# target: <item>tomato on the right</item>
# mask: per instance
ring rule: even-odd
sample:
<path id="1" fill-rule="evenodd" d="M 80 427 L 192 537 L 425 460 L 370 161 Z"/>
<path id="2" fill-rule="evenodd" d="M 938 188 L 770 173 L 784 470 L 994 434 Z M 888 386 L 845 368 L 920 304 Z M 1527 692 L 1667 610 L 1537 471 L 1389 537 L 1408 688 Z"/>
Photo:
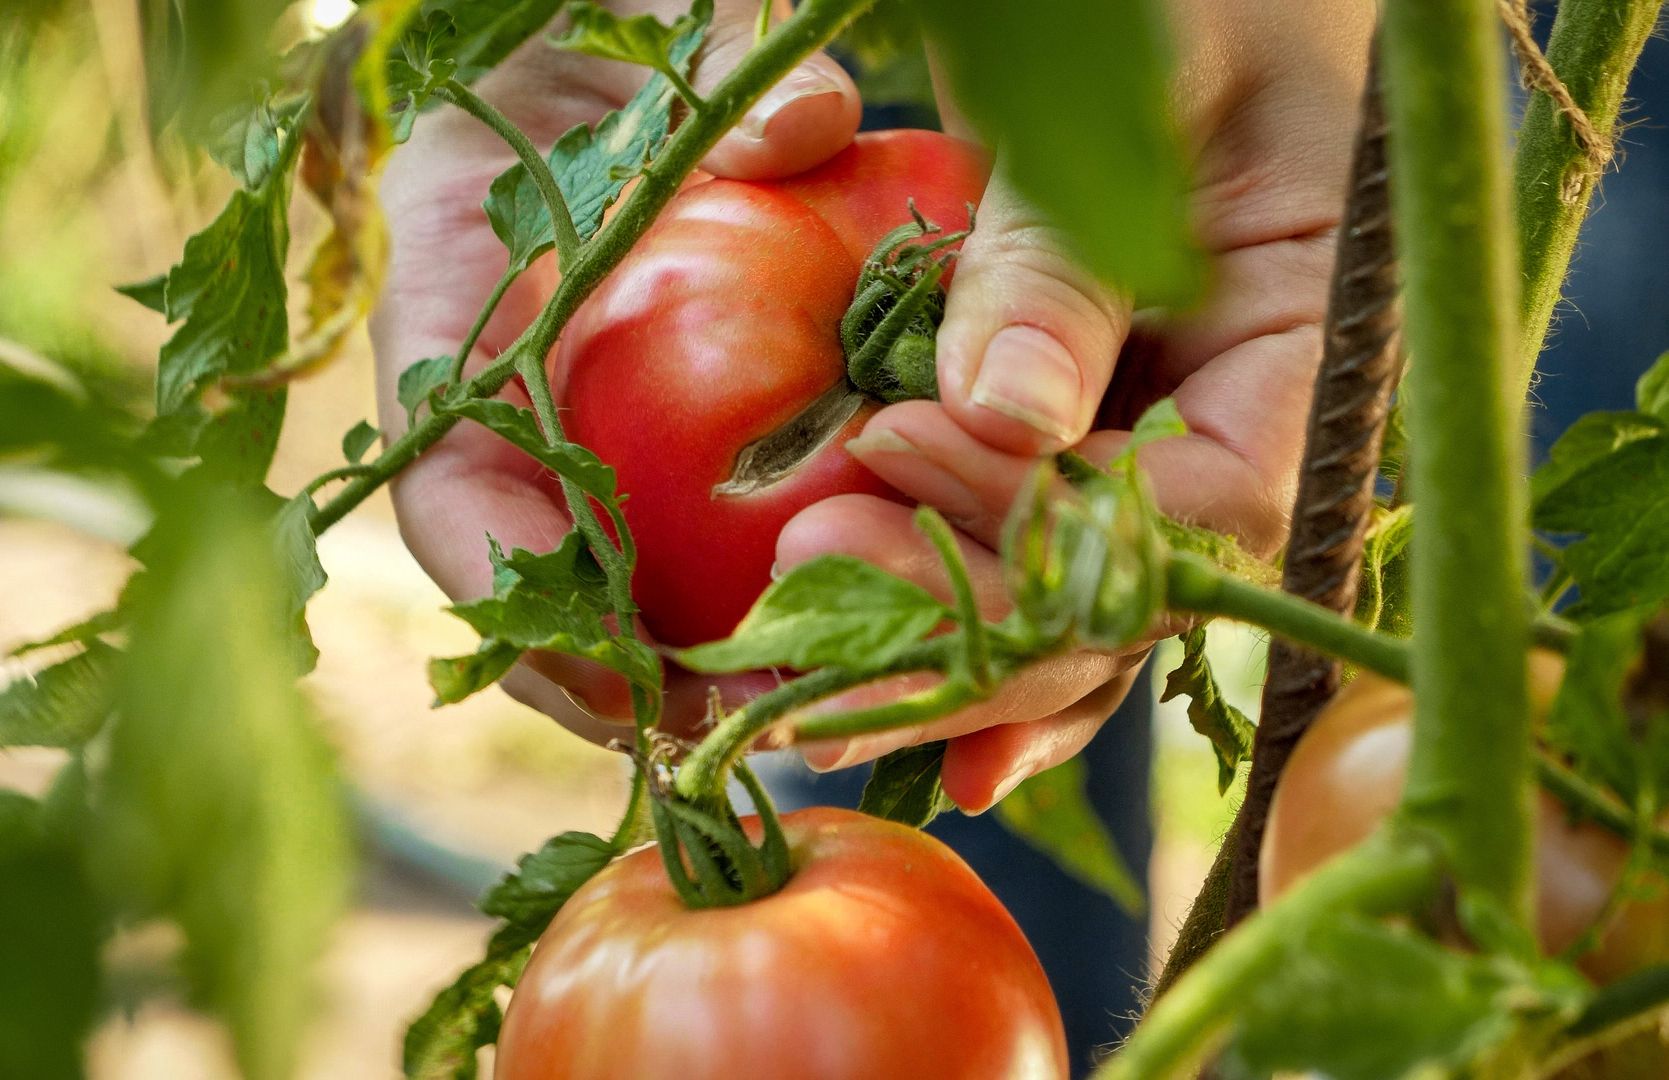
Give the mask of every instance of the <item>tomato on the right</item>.
<path id="1" fill-rule="evenodd" d="M 1260 856 L 1260 895 L 1267 904 L 1304 875 L 1367 837 L 1399 802 L 1412 743 L 1413 694 L 1406 688 L 1371 674 L 1362 674 L 1344 688 L 1316 719 L 1293 753 L 1277 787 Z M 1536 840 L 1538 932 L 1543 952 L 1554 956 L 1576 943 L 1602 913 L 1628 861 L 1627 841 L 1597 823 L 1574 821 L 1560 801 L 1540 791 Z M 1669 962 L 1669 880 L 1650 874 L 1639 897 L 1623 905 L 1597 946 L 1579 959 L 1578 966 L 1598 983 L 1610 982 L 1641 968 Z M 1550 707 L 1562 674 L 1562 662 L 1548 654 L 1534 653 L 1531 665 L 1531 699 L 1539 717 Z"/>

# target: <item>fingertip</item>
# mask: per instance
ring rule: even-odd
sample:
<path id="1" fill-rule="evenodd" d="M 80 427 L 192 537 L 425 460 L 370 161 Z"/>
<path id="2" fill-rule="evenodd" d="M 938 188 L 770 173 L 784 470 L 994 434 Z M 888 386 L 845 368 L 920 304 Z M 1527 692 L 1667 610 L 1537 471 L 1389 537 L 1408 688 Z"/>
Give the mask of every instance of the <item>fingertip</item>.
<path id="1" fill-rule="evenodd" d="M 717 175 L 738 179 L 767 179 L 795 175 L 825 161 L 851 144 L 861 121 L 861 97 L 849 76 L 831 59 L 823 56 L 810 58 L 769 90 L 707 156 L 703 166 Z"/>

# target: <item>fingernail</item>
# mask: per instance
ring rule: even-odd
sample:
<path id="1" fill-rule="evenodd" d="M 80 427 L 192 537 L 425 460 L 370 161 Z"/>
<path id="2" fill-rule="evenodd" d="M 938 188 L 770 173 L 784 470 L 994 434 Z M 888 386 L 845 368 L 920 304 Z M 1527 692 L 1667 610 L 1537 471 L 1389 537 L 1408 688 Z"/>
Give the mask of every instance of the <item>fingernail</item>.
<path id="1" fill-rule="evenodd" d="M 802 757 L 808 767 L 817 773 L 827 773 L 840 767 L 850 747 L 850 740 L 828 740 L 819 742 L 802 744 L 799 748 Z"/>
<path id="2" fill-rule="evenodd" d="M 976 521 L 985 511 L 978 495 L 956 475 L 925 455 L 920 448 L 892 429 L 871 426 L 846 443 L 847 451 L 861 458 L 871 454 L 888 454 L 894 456 L 886 475 L 895 486 L 906 488 L 918 501 L 936 507 L 954 524 Z"/>
<path id="3" fill-rule="evenodd" d="M 991 800 L 984 808 L 974 812 L 974 816 L 984 813 L 994 807 L 1010 794 L 1031 775 L 1031 769 L 1029 765 L 1022 765 L 999 781 L 993 789 Z"/>
<path id="4" fill-rule="evenodd" d="M 1043 435 L 1062 442 L 1072 442 L 1082 389 L 1079 368 L 1066 348 L 1053 336 L 1032 326 L 1017 325 L 1003 328 L 988 343 L 970 394 L 972 402 L 1025 424 Z"/>
<path id="5" fill-rule="evenodd" d="M 751 139 L 764 140 L 770 120 L 789 105 L 800 100 L 832 93 L 840 93 L 843 89 L 829 77 L 814 68 L 801 68 L 790 74 L 767 91 L 744 116 L 737 127 L 743 134 Z"/>

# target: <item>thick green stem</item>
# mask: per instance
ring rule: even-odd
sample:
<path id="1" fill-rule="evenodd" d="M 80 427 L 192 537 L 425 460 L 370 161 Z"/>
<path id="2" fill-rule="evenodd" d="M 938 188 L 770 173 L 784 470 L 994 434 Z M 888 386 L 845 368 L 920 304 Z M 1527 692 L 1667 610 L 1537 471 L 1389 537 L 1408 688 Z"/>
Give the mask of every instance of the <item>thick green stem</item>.
<path id="1" fill-rule="evenodd" d="M 1300 940 L 1318 920 L 1347 912 L 1375 915 L 1411 910 L 1435 892 L 1439 877 L 1437 860 L 1431 848 L 1402 837 L 1379 834 L 1317 870 L 1274 905 L 1251 916 L 1222 938 L 1154 1005 L 1119 1054 L 1092 1075 L 1098 1080 L 1155 1080 L 1186 1076 L 1224 1038 L 1251 989 L 1277 971 L 1290 944 Z"/>
<path id="2" fill-rule="evenodd" d="M 1518 334 L 1516 279 L 1505 150 L 1507 109 L 1500 30 L 1494 5 L 1474 0 L 1387 0 L 1382 31 L 1395 207 L 1405 280 L 1406 338 L 1413 361 L 1409 378 L 1412 492 L 1420 507 L 1412 553 L 1413 673 L 1417 696 L 1414 745 L 1404 797 L 1404 812 L 1438 836 L 1462 886 L 1481 889 L 1527 921 L 1531 911 L 1532 759 L 1527 687 L 1528 614 L 1524 600 L 1528 538 L 1521 479 L 1526 469 L 1514 355 Z"/>
<path id="3" fill-rule="evenodd" d="M 511 147 L 527 170 L 550 214 L 560 268 L 567 270 L 580 250 L 581 242 L 565 200 L 548 163 L 524 133 L 496 109 L 462 83 L 450 80 L 435 89 L 436 96 L 457 106 L 489 127 Z"/>
<path id="4" fill-rule="evenodd" d="M 1173 554 L 1167 570 L 1167 605 L 1171 610 L 1228 617 L 1266 629 L 1294 643 L 1341 658 L 1399 682 L 1409 682 L 1409 644 L 1405 640 L 1377 633 L 1332 611 L 1283 592 L 1256 586 L 1225 572 L 1193 555 Z"/>
<path id="5" fill-rule="evenodd" d="M 572 313 L 629 251 L 704 156 L 766 90 L 873 4 L 875 0 L 805 0 L 720 83 L 706 100 L 706 108 L 688 118 L 666 144 L 608 225 L 584 247 L 531 327 L 504 354 L 466 384 L 462 392 L 470 396 L 492 396 L 512 377 L 514 357 L 522 347 L 544 357 Z M 349 484 L 310 519 L 316 533 L 331 526 L 442 437 L 458 420 L 457 416 L 430 417 L 407 431 L 370 464 L 370 472 Z"/>
<path id="6" fill-rule="evenodd" d="M 1545 338 L 1597 179 L 1586 148 L 1578 142 L 1572 127 L 1545 92 L 1533 92 L 1518 134 L 1514 178 L 1523 285 L 1517 390 L 1521 398 Z M 1550 38 L 1546 57 L 1597 134 L 1609 143 L 1614 137 L 1629 77 L 1657 19 L 1664 0 L 1561 0 Z"/>

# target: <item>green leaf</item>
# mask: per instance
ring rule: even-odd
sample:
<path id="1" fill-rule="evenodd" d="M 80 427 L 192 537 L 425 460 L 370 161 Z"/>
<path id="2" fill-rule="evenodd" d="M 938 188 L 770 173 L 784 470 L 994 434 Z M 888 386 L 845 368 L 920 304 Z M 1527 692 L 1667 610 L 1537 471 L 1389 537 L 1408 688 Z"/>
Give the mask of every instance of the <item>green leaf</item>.
<path id="1" fill-rule="evenodd" d="M 1355 618 L 1365 626 L 1406 637 L 1412 633 L 1412 621 L 1407 582 L 1407 564 L 1413 533 L 1413 504 L 1403 504 L 1391 509 L 1376 507 L 1371 518 L 1363 549 Z"/>
<path id="2" fill-rule="evenodd" d="M 272 161 L 256 186 L 237 189 L 214 222 L 187 241 L 182 261 L 169 271 L 163 291 L 164 315 L 183 324 L 162 348 L 157 375 L 157 423 L 152 434 L 157 451 L 173 456 L 201 455 L 229 478 L 240 483 L 259 483 L 270 463 L 282 421 L 284 396 L 282 391 L 233 394 L 231 403 L 210 411 L 202 402 L 203 391 L 227 375 L 255 373 L 286 349 L 288 338 L 285 267 L 289 243 L 288 216 L 292 170 L 300 143 L 298 126 L 293 122 L 281 129 L 262 130 L 261 157 Z"/>
<path id="3" fill-rule="evenodd" d="M 454 358 L 449 356 L 437 356 L 418 361 L 402 371 L 397 380 L 397 400 L 407 411 L 408 424 L 416 424 L 416 412 L 419 406 L 429 399 L 432 392 L 446 385 L 450 381 Z"/>
<path id="4" fill-rule="evenodd" d="M 403 1043 L 402 1060 L 404 1076 L 413 1080 L 474 1080 L 478 1075 L 477 1050 L 497 1041 L 503 1015 L 494 995 L 499 988 L 516 983 L 531 951 L 526 945 L 513 948 L 489 947 L 488 957 L 466 969 L 453 983 L 439 993 L 428 1009 L 409 1026 Z"/>
<path id="5" fill-rule="evenodd" d="M 534 649 L 578 656 L 606 666 L 647 689 L 659 693 L 660 669 L 658 656 L 643 643 L 611 633 L 604 619 L 613 612 L 604 574 L 578 532 L 574 530 L 552 553 L 536 554 L 518 548 L 506 556 L 495 540 L 489 538 L 490 556 L 494 570 L 494 595 L 449 609 L 479 632 L 483 641 L 474 655 L 430 661 L 429 675 L 439 703 L 452 703 L 490 684 L 509 670 L 523 651 Z"/>
<path id="6" fill-rule="evenodd" d="M 507 941 L 520 939 L 527 943 L 535 941 L 570 897 L 613 859 L 615 852 L 609 842 L 594 835 L 580 832 L 566 832 L 547 840 L 540 850 L 522 856 L 515 871 L 507 875 L 483 896 L 479 908 L 486 914 L 503 919 L 508 924 L 498 932 Z"/>
<path id="7" fill-rule="evenodd" d="M 472 398 L 444 405 L 442 412 L 472 420 L 499 435 L 607 506 L 617 503 L 614 472 L 589 450 L 572 442 L 548 444 L 532 411 L 498 399 Z"/>
<path id="8" fill-rule="evenodd" d="M 567 6 L 571 24 L 568 32 L 552 43 L 557 47 L 606 59 L 638 64 L 662 71 L 673 66 L 672 51 L 681 36 L 698 21 L 695 15 L 686 15 L 670 26 L 662 23 L 652 15 L 621 17 L 587 0 L 573 0 Z"/>
<path id="9" fill-rule="evenodd" d="M 163 273 L 144 280 L 125 285 L 116 286 L 117 292 L 134 300 L 158 314 L 166 314 L 165 289 L 168 275 Z"/>
<path id="10" fill-rule="evenodd" d="M 0 789 L 0 920 L 0 957 L 4 957 L 4 977 L 0 977 L 0 1076 L 49 1080 L 76 1080 L 83 1076 L 82 1047 L 98 1012 L 100 983 L 99 954 L 105 925 L 72 836 L 59 835 L 49 822 L 50 808 L 14 792 Z"/>
<path id="11" fill-rule="evenodd" d="M 940 781 L 940 771 L 945 748 L 945 742 L 941 740 L 893 751 L 876 760 L 864 787 L 858 807 L 859 812 L 921 828 L 955 805 L 944 794 Z"/>
<path id="12" fill-rule="evenodd" d="M 1555 444 L 1548 462 L 1532 477 L 1533 525 L 1544 532 L 1582 534 L 1561 552 L 1560 563 L 1581 588 L 1581 601 L 1570 614 L 1583 618 L 1669 600 L 1669 436 L 1669 424 L 1638 413 L 1603 413 L 1586 415 Z"/>
<path id="13" fill-rule="evenodd" d="M 1203 264 L 1189 236 L 1189 189 L 1183 142 L 1169 117 L 1170 48 L 1165 40 L 1165 6 L 1155 0 L 1058 0 L 1045 4 L 1018 4 L 1005 0 L 926 0 L 919 6 L 959 104 L 991 144 L 1003 147 L 1003 165 L 1019 190 L 1056 224 L 1085 266 L 1101 278 L 1135 292 L 1141 304 L 1183 304 L 1196 297 L 1204 282 Z"/>
<path id="14" fill-rule="evenodd" d="M 482 3 L 477 0 L 424 0 L 389 57 L 387 75 L 394 112 L 394 140 L 404 143 L 419 112 L 426 105 L 435 86 L 452 78 L 468 86 L 550 22 L 564 0 L 504 0 L 494 3 Z"/>
<path id="15" fill-rule="evenodd" d="M 1191 726 L 1211 742 L 1219 766 L 1219 793 L 1225 793 L 1232 784 L 1240 764 L 1250 759 L 1255 727 L 1246 715 L 1227 701 L 1220 691 L 1206 655 L 1206 626 L 1200 625 L 1180 637 L 1185 652 L 1178 667 L 1168 675 L 1160 701 L 1165 702 L 1185 693 L 1189 698 L 1187 713 Z"/>
<path id="16" fill-rule="evenodd" d="M 594 127 L 582 124 L 561 135 L 547 157 L 581 239 L 589 239 L 600 227 L 605 209 L 612 204 L 631 176 L 639 172 L 666 139 L 676 93 L 667 77 L 657 72 L 623 108 L 606 114 Z M 493 181 L 484 206 L 493 229 L 510 251 L 512 269 L 522 269 L 555 245 L 549 213 L 525 167 L 518 163 Z M 690 16 L 676 24 L 677 35 L 666 53 L 673 67 L 683 74 L 702 39 L 711 14 L 711 4 L 704 1 L 696 4 Z"/>
<path id="17" fill-rule="evenodd" d="M 102 635 L 119 629 L 123 623 L 118 611 L 111 610 L 97 613 L 79 622 L 64 628 L 45 638 L 27 642 L 12 649 L 9 656 L 20 657 L 41 649 L 70 644 L 88 644 L 95 641 Z"/>
<path id="18" fill-rule="evenodd" d="M 1120 457 L 1131 456 L 1141 447 L 1164 439 L 1188 435 L 1188 428 L 1173 398 L 1166 397 L 1145 410 L 1133 426 L 1130 439 Z"/>
<path id="19" fill-rule="evenodd" d="M 1380 1080 L 1421 1075 L 1448 1075 L 1483 1057 L 1511 1036 L 1527 1012 L 1570 1008 L 1571 1003 L 1544 994 L 1515 966 L 1443 947 L 1408 928 L 1383 925 L 1347 913 L 1320 922 L 1299 939 L 1288 942 L 1283 959 L 1254 984 L 1224 1063 L 1229 1077 L 1263 1077 L 1277 1072 L 1314 1070 L 1334 1080 Z"/>
<path id="20" fill-rule="evenodd" d="M 1566 671 L 1543 732 L 1551 748 L 1571 759 L 1580 772 L 1612 789 L 1626 806 L 1637 806 L 1643 793 L 1652 795 L 1651 803 L 1659 806 L 1669 794 L 1669 715 L 1662 712 L 1661 687 L 1641 695 L 1629 692 L 1635 679 L 1663 679 L 1662 673 L 1649 673 L 1642 661 L 1643 632 L 1651 634 L 1652 610 L 1632 610 L 1597 618 L 1583 625 L 1566 657 Z"/>
<path id="21" fill-rule="evenodd" d="M 845 555 L 822 556 L 796 567 L 768 588 L 729 638 L 683 650 L 679 662 L 696 671 L 714 673 L 784 666 L 807 671 L 828 665 L 869 671 L 882 668 L 900 653 L 924 639 L 950 612 L 922 588 L 897 578 L 864 561 Z"/>
<path id="22" fill-rule="evenodd" d="M 356 464 L 362 460 L 366 452 L 376 441 L 380 434 L 378 429 L 365 420 L 361 420 L 345 434 L 342 443 L 342 450 L 348 462 Z"/>
<path id="23" fill-rule="evenodd" d="M 481 911 L 507 920 L 491 938 L 485 959 L 465 970 L 408 1029 L 404 1044 L 403 1062 L 406 1077 L 428 1080 L 470 1080 L 477 1075 L 476 1050 L 496 1041 L 502 1016 L 494 996 L 498 987 L 515 984 L 530 948 L 573 893 L 610 862 L 616 853 L 609 842 L 588 833 L 568 832 L 549 839 L 539 851 L 522 856 L 515 871 L 507 875 L 482 897 Z"/>
<path id="24" fill-rule="evenodd" d="M 1085 790 L 1086 773 L 1082 758 L 1074 758 L 1025 780 L 996 806 L 998 819 L 1011 832 L 1054 861 L 1064 872 L 1113 899 L 1125 913 L 1135 916 L 1146 909 L 1144 889 L 1117 850 L 1109 833 L 1090 805 Z"/>
<path id="25" fill-rule="evenodd" d="M 185 934 L 184 968 L 197 1002 L 228 1024 L 242 1074 L 257 1080 L 291 1076 L 303 1031 L 317 1003 L 311 969 L 347 896 L 350 823 L 330 750 L 297 688 L 286 569 L 274 560 L 268 501 L 226 495 L 216 499 L 183 498 L 165 514 L 151 539 L 145 587 L 131 595 L 132 637 L 118 677 L 117 721 L 111 725 L 93 842 L 106 891 L 131 920 L 160 914 L 177 922 Z"/>
<path id="26" fill-rule="evenodd" d="M 83 745 L 102 728 L 110 707 L 111 681 L 118 655 L 117 650 L 94 641 L 81 653 L 14 681 L 0 692 L 0 747 L 31 746 L 75 749 Z"/>
<path id="27" fill-rule="evenodd" d="M 1636 391 L 1637 408 L 1640 412 L 1669 424 L 1669 352 L 1665 352 L 1638 381 Z"/>

